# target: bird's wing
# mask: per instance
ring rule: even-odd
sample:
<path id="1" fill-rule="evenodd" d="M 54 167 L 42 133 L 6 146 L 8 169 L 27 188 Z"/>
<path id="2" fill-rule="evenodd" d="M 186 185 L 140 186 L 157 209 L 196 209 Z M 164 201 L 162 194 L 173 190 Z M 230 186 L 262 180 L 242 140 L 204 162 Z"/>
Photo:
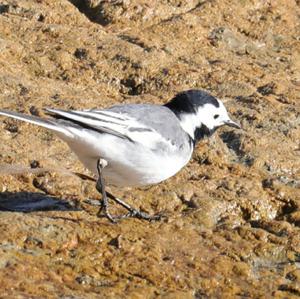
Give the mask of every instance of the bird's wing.
<path id="1" fill-rule="evenodd" d="M 120 113 L 115 112 L 107 110 L 88 110 L 78 111 L 76 110 L 68 111 L 57 109 L 48 109 L 47 107 L 46 111 L 56 118 L 60 119 L 65 120 L 81 127 L 97 131 L 114 135 L 135 142 L 141 142 L 145 141 L 145 135 L 142 139 L 141 136 L 142 134 L 146 135 L 151 134 L 153 139 L 158 138 L 156 131 L 138 121 L 133 117 Z"/>

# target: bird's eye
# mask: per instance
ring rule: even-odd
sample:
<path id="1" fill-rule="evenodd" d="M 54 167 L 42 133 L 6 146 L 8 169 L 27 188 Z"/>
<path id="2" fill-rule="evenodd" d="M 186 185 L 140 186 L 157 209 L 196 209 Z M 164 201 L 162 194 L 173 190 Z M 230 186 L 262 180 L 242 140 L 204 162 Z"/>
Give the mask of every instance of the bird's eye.
<path id="1" fill-rule="evenodd" d="M 214 114 L 214 119 L 216 119 L 220 116 L 217 114 L 215 116 Z"/>

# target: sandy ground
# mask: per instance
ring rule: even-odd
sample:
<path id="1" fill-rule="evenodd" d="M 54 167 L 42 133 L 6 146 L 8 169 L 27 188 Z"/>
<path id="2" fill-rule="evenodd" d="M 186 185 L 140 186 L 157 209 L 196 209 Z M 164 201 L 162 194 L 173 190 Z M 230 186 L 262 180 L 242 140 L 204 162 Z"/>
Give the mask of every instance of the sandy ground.
<path id="1" fill-rule="evenodd" d="M 96 215 L 98 208 L 88 202 L 99 197 L 92 183 L 70 175 L 67 170 L 89 174 L 64 143 L 44 129 L 2 117 L 0 121 L 0 298 L 285 298 L 298 298 L 300 294 L 300 108 L 299 1 L 228 0 L 220 1 L 171 0 L 159 1 L 33 0 L 5 1 L 0 2 L 0 108 L 42 116 L 42 107 L 77 109 L 108 106 L 118 103 L 141 102 L 164 103 L 179 91 L 193 88 L 206 89 L 224 101 L 233 118 L 242 124 L 243 130 L 222 129 L 211 138 L 200 142 L 190 163 L 176 176 L 159 185 L 144 189 L 111 189 L 119 196 L 136 207 L 151 213 L 163 211 L 169 218 L 152 224 L 131 218 L 115 225 Z M 44 173 L 24 173 L 23 167 L 61 169 Z M 8 176 L 9 165 L 23 173 Z M 122 211 L 113 206 L 115 213 Z"/>

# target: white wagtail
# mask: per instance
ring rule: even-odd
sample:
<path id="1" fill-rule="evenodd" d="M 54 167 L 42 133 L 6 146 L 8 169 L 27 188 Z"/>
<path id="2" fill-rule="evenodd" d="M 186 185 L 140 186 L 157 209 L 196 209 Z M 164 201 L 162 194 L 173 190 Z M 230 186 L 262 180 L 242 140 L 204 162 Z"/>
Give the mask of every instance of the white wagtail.
<path id="1" fill-rule="evenodd" d="M 210 136 L 220 127 L 226 125 L 237 128 L 241 128 L 238 124 L 231 120 L 222 102 L 204 91 L 198 90 L 188 90 L 178 94 L 170 101 L 164 105 L 144 104 L 131 104 L 119 105 L 104 109 L 95 109 L 79 111 L 73 110 L 69 111 L 57 109 L 45 109 L 45 111 L 53 117 L 47 119 L 4 110 L 0 110 L 0 115 L 8 116 L 13 118 L 42 126 L 51 130 L 66 142 L 82 163 L 97 176 L 96 188 L 102 195 L 101 207 L 97 215 L 103 211 L 105 216 L 114 222 L 121 217 L 113 217 L 108 210 L 108 198 L 112 199 L 130 212 L 122 217 L 134 216 L 141 219 L 154 220 L 159 216 L 152 216 L 133 208 L 126 203 L 105 190 L 105 183 L 117 186 L 144 186 L 158 183 L 174 175 L 188 163 L 197 142 L 202 138 Z"/>

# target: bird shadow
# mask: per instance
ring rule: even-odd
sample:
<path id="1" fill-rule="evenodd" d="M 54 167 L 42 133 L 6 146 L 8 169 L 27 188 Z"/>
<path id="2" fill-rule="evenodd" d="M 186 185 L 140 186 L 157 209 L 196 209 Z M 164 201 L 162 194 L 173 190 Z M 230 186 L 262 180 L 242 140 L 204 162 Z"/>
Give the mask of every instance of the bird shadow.
<path id="1" fill-rule="evenodd" d="M 51 211 L 77 211 L 79 210 L 74 202 L 65 200 L 59 198 L 36 192 L 2 192 L 0 195 L 0 211 L 21 212 Z"/>

